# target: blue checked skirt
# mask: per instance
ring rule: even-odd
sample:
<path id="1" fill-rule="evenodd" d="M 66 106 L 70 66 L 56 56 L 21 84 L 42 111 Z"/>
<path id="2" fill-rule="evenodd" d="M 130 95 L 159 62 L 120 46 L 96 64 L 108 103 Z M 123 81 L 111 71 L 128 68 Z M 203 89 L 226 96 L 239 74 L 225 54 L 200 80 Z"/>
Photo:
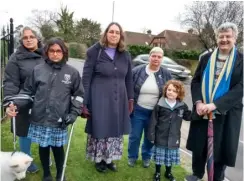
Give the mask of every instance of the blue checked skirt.
<path id="1" fill-rule="evenodd" d="M 169 149 L 167 148 L 154 146 L 153 149 L 153 159 L 155 162 L 155 164 L 168 166 L 175 165 L 179 165 L 180 163 L 180 154 L 179 149 Z"/>
<path id="2" fill-rule="evenodd" d="M 62 146 L 67 143 L 67 137 L 68 139 L 67 132 L 68 132 L 67 129 L 56 128 L 40 126 L 31 124 L 30 125 L 27 137 L 31 139 L 31 141 L 37 143 L 42 147 L 53 146 L 58 147 Z"/>

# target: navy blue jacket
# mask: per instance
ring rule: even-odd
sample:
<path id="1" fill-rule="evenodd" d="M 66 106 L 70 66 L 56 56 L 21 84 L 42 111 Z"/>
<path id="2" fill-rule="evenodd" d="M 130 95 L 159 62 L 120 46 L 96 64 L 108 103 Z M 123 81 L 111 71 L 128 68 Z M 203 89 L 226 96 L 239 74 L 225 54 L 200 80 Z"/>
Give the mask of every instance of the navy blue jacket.
<path id="1" fill-rule="evenodd" d="M 138 66 L 134 68 L 133 68 L 132 72 L 133 76 L 134 90 L 134 101 L 135 105 L 137 103 L 141 88 L 144 83 L 148 77 L 148 75 L 146 72 L 146 64 Z M 161 67 L 160 67 L 159 71 L 154 73 L 155 75 L 156 80 L 159 90 L 159 99 L 162 95 L 163 89 L 163 87 L 168 80 L 172 79 L 171 75 L 169 71 Z"/>

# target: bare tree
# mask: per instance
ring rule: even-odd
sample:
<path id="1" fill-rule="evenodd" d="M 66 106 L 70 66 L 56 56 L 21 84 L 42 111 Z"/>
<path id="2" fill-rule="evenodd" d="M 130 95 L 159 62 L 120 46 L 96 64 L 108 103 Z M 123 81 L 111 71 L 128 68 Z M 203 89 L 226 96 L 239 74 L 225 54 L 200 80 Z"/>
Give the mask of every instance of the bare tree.
<path id="1" fill-rule="evenodd" d="M 195 1 L 186 7 L 185 13 L 180 15 L 180 19 L 181 25 L 194 30 L 198 35 L 201 42 L 202 42 L 206 49 L 213 48 L 217 46 L 216 42 L 215 31 L 222 23 L 227 22 L 233 22 L 238 26 L 239 34 L 237 41 L 237 45 L 241 45 L 243 40 L 243 1 Z"/>
<path id="2" fill-rule="evenodd" d="M 39 10 L 36 9 L 32 10 L 32 16 L 28 18 L 30 25 L 32 25 L 34 27 L 38 28 L 39 30 L 41 29 L 43 25 L 48 25 L 54 27 L 56 25 L 55 20 L 56 22 L 58 17 L 57 13 L 47 10 Z"/>

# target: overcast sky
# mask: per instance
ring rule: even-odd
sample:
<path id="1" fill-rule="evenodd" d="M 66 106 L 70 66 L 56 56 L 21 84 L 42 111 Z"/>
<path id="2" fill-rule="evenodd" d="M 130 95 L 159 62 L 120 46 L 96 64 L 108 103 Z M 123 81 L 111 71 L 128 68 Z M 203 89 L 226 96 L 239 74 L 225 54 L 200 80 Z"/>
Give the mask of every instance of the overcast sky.
<path id="1" fill-rule="evenodd" d="M 153 34 L 157 34 L 161 32 L 166 29 L 174 30 L 179 31 L 187 31 L 182 28 L 176 20 L 177 16 L 184 11 L 185 5 L 189 4 L 193 1 L 180 0 L 176 1 L 169 0 L 165 1 L 161 0 L 114 0 L 114 21 L 119 22 L 125 31 L 143 32 L 144 29 L 151 29 Z M 74 15 L 75 19 L 88 18 L 96 21 L 100 23 L 104 29 L 112 20 L 112 14 L 113 0 L 38 0 L 40 1 L 32 0 L 3 0 L 0 4 L 0 26 L 6 23 L 11 16 L 14 20 L 14 25 L 18 26 L 19 24 L 28 25 L 27 19 L 32 15 L 31 10 L 35 9 L 42 10 L 50 10 L 56 12 L 60 11 L 60 5 L 67 5 L 68 9 L 75 12 Z"/>

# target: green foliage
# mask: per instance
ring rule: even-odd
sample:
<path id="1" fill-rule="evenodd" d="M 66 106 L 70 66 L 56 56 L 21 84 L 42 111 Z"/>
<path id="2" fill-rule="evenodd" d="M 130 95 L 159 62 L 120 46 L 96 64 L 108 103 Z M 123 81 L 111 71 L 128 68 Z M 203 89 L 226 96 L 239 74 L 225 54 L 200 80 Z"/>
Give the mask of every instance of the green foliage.
<path id="1" fill-rule="evenodd" d="M 164 55 L 174 59 L 186 59 L 197 60 L 200 54 L 200 51 L 190 50 L 164 50 Z M 143 54 L 148 54 L 153 47 L 148 46 L 144 45 L 130 45 L 127 47 L 132 57 L 133 58 L 134 58 L 138 55 Z"/>
<path id="2" fill-rule="evenodd" d="M 55 36 L 56 34 L 53 28 L 50 24 L 45 24 L 41 26 L 40 30 L 42 34 L 43 38 L 44 36 L 44 41 L 45 41 Z"/>
<path id="3" fill-rule="evenodd" d="M 59 31 L 58 32 L 58 36 L 62 36 L 65 42 L 69 42 L 73 40 L 74 40 L 74 23 L 73 18 L 74 12 L 69 12 L 68 7 L 67 9 L 67 5 L 65 8 L 61 7 L 61 13 L 58 13 L 58 20 L 56 22 Z"/>
<path id="4" fill-rule="evenodd" d="M 68 44 L 69 52 L 69 57 L 76 58 L 85 59 L 85 58 L 87 47 L 86 45 L 77 43 L 76 42 L 72 42 Z"/>
<path id="5" fill-rule="evenodd" d="M 130 53 L 132 57 L 133 58 L 137 56 L 137 55 L 144 54 L 149 54 L 150 51 L 152 47 L 145 45 L 128 45 L 127 48 Z"/>
<path id="6" fill-rule="evenodd" d="M 92 45 L 100 39 L 101 31 L 101 24 L 95 21 L 86 18 L 82 18 L 78 21 L 74 21 L 74 12 L 69 11 L 68 7 L 63 5 L 60 9 L 59 13 L 54 13 L 48 10 L 32 10 L 32 17 L 30 17 L 30 22 L 34 27 L 38 28 L 44 38 L 44 42 L 45 41 L 55 36 L 62 37 L 63 40 L 68 43 L 69 42 L 75 42 L 73 41 L 80 43 L 88 45 L 86 46 L 90 46 Z"/>
<path id="7" fill-rule="evenodd" d="M 165 55 L 171 57 L 173 59 L 184 59 L 197 60 L 201 52 L 200 51 L 192 50 L 165 50 Z"/>
<path id="8" fill-rule="evenodd" d="M 8 57 L 8 43 L 5 41 L 1 40 L 1 57 L 0 58 L 2 59 L 2 63 L 5 65 L 6 65 Z"/>
<path id="9" fill-rule="evenodd" d="M 101 31 L 101 24 L 96 22 L 97 21 L 93 21 L 86 18 L 82 18 L 82 19 L 76 22 L 75 28 L 76 40 L 77 42 L 86 44 L 88 47 L 92 45 L 100 39 Z"/>

